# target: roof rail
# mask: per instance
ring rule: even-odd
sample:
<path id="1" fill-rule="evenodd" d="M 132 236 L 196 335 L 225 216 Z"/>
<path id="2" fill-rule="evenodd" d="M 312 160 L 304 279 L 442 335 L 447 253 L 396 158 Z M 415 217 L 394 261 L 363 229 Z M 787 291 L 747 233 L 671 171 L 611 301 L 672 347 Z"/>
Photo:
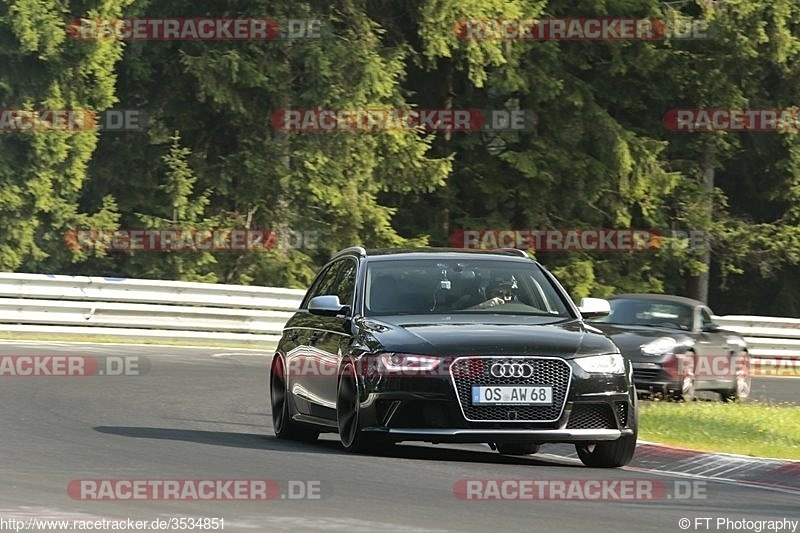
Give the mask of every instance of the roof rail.
<path id="1" fill-rule="evenodd" d="M 354 247 L 349 247 L 341 250 L 333 255 L 331 259 L 334 259 L 339 257 L 345 255 L 355 254 L 361 257 L 366 257 L 367 253 L 364 247 L 358 246 L 352 246 Z"/>
<path id="2" fill-rule="evenodd" d="M 498 248 L 491 251 L 496 252 L 500 252 L 507 253 L 527 258 L 528 256 L 526 252 L 520 249 L 514 248 Z"/>

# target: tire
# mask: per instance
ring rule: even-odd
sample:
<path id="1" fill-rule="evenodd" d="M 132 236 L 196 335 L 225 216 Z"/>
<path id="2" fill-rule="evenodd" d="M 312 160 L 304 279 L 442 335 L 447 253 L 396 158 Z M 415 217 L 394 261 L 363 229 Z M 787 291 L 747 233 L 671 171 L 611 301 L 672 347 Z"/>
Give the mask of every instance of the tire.
<path id="1" fill-rule="evenodd" d="M 679 365 L 681 371 L 679 384 L 679 388 L 673 392 L 672 396 L 674 400 L 678 401 L 682 400 L 687 402 L 696 401 L 696 378 L 694 370 L 695 366 L 694 356 L 694 352 L 688 352 L 686 361 L 690 363 Z"/>
<path id="2" fill-rule="evenodd" d="M 635 452 L 638 433 L 638 401 L 634 405 L 634 421 L 633 428 L 635 433 L 631 436 L 625 436 L 613 441 L 589 442 L 580 442 L 575 445 L 576 451 L 580 459 L 585 466 L 595 468 L 613 468 L 625 466 L 631 461 Z"/>
<path id="3" fill-rule="evenodd" d="M 289 408 L 289 400 L 284 359 L 281 355 L 276 354 L 273 359 L 270 371 L 270 402 L 272 414 L 274 432 L 278 439 L 312 442 L 318 438 L 320 432 L 299 424 L 291 419 Z"/>
<path id="4" fill-rule="evenodd" d="M 540 448 L 540 444 L 528 442 L 513 442 L 509 443 L 498 443 L 497 448 L 498 452 L 504 455 L 529 455 L 536 454 Z"/>
<path id="5" fill-rule="evenodd" d="M 751 388 L 750 357 L 746 351 L 736 358 L 744 360 L 741 365 L 735 364 L 736 372 L 734 387 L 730 390 L 720 391 L 722 401 L 727 402 L 742 401 L 748 398 L 750 394 Z"/>
<path id="6" fill-rule="evenodd" d="M 354 453 L 375 453 L 391 444 L 379 436 L 367 434 L 361 429 L 360 410 L 360 394 L 358 382 L 353 363 L 349 361 L 342 366 L 338 383 L 336 404 L 337 422 L 341 444 L 346 451 Z"/>

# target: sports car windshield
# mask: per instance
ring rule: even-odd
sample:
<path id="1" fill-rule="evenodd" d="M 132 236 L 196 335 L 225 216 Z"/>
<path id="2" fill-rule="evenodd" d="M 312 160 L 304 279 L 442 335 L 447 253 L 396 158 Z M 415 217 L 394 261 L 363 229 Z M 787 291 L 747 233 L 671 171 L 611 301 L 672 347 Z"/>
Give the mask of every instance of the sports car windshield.
<path id="1" fill-rule="evenodd" d="M 466 260 L 408 260 L 380 261 L 369 264 L 366 277 L 366 291 L 365 312 L 369 316 L 408 314 L 415 315 L 453 313 L 490 313 L 571 318 L 569 311 L 558 291 L 539 267 L 531 263 L 486 259 Z"/>
<path id="2" fill-rule="evenodd" d="M 693 318 L 693 308 L 679 303 L 639 299 L 618 298 L 610 300 L 611 310 L 609 315 L 591 320 L 595 322 L 622 325 L 628 325 L 652 327 L 666 327 L 685 330 L 691 330 Z"/>

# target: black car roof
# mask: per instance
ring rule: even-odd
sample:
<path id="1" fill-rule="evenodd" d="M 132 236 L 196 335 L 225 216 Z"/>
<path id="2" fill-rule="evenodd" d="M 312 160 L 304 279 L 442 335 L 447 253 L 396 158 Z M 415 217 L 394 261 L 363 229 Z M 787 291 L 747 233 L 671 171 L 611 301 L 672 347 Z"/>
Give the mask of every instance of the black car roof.
<path id="1" fill-rule="evenodd" d="M 371 260 L 386 260 L 395 259 L 399 256 L 409 259 L 456 258 L 473 258 L 477 256 L 498 257 L 533 262 L 524 251 L 516 249 L 477 250 L 457 248 L 407 248 L 385 249 L 366 249 L 358 247 L 344 249 L 336 254 L 332 258 L 348 255 L 357 255 Z"/>
<path id="2" fill-rule="evenodd" d="M 609 300 L 620 299 L 631 299 L 677 303 L 692 306 L 706 306 L 703 302 L 686 297 L 662 294 L 644 293 L 627 293 L 625 294 L 620 294 L 610 297 Z"/>

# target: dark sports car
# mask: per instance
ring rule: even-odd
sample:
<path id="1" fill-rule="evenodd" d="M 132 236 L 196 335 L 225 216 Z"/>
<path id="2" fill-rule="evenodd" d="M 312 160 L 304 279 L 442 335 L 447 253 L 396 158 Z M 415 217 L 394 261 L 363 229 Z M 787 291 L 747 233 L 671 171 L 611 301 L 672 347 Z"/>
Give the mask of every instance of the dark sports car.
<path id="1" fill-rule="evenodd" d="M 486 443 L 503 454 L 534 454 L 543 442 L 573 442 L 584 465 L 613 468 L 629 463 L 636 445 L 638 416 L 631 366 L 611 341 L 597 329 L 587 325 L 566 292 L 547 270 L 518 250 L 475 252 L 445 250 L 368 252 L 360 247 L 340 251 L 318 274 L 295 315 L 286 324 L 270 368 L 270 399 L 275 435 L 282 439 L 314 440 L 322 432 L 337 432 L 345 450 L 362 452 L 402 441 Z M 607 312 L 608 302 L 592 300 L 583 310 L 583 316 Z"/>
<path id="2" fill-rule="evenodd" d="M 611 314 L 591 320 L 593 324 L 607 333 L 633 364 L 634 381 L 639 393 L 653 393 L 686 400 L 693 400 L 698 390 L 718 392 L 724 401 L 745 399 L 750 393 L 750 362 L 746 342 L 736 333 L 723 330 L 713 322 L 711 310 L 701 302 L 683 297 L 652 294 L 623 294 L 610 298 Z"/>

